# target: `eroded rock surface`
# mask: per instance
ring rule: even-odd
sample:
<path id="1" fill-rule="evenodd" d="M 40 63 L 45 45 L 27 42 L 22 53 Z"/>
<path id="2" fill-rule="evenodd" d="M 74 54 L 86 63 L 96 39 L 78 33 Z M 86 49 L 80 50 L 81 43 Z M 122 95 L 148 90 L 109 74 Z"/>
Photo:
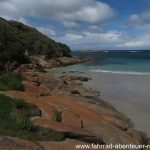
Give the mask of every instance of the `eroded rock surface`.
<path id="1" fill-rule="evenodd" d="M 37 105 L 42 111 L 41 117 L 34 118 L 33 121 L 36 124 L 44 127 L 48 127 L 62 132 L 67 133 L 69 139 L 61 142 L 53 142 L 49 141 L 45 142 L 38 142 L 47 150 L 52 149 L 57 150 L 61 150 L 62 148 L 66 150 L 70 149 L 75 149 L 74 144 L 88 143 L 111 144 L 143 144 L 143 141 L 147 141 L 144 143 L 148 143 L 148 138 L 146 138 L 136 130 L 134 128 L 132 121 L 127 117 L 118 111 L 112 106 L 110 104 L 99 98 L 99 92 L 94 91 L 90 89 L 87 89 L 80 84 L 73 80 L 68 77 L 56 79 L 53 77 L 40 74 L 34 74 L 26 73 L 25 76 L 26 82 L 25 91 L 22 92 L 16 91 L 5 92 L 9 96 L 18 98 L 22 98 L 29 103 L 33 103 Z M 59 123 L 56 118 L 56 110 L 61 111 L 61 120 Z M 69 92 L 73 90 L 78 90 L 80 94 L 72 94 Z M 49 91 L 49 95 L 40 95 L 41 93 L 45 93 Z M 4 142 L 3 146 L 6 146 L 6 142 Z M 39 148 L 36 144 L 34 148 Z M 13 150 L 18 150 L 16 146 Z M 38 82 L 38 85 L 34 84 Z"/>

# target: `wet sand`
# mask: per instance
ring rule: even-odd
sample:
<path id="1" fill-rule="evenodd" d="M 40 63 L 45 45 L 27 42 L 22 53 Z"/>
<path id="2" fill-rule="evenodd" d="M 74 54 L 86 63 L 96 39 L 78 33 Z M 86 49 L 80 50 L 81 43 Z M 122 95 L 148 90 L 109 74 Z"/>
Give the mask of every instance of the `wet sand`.
<path id="1" fill-rule="evenodd" d="M 104 73 L 88 73 L 88 74 L 92 79 L 92 80 L 84 84 L 87 86 L 96 90 L 101 91 L 101 98 L 109 102 L 118 110 L 126 115 L 130 118 L 131 118 L 136 128 L 145 132 L 150 136 L 150 85 L 150 76 L 146 75 L 126 75 L 122 74 Z"/>

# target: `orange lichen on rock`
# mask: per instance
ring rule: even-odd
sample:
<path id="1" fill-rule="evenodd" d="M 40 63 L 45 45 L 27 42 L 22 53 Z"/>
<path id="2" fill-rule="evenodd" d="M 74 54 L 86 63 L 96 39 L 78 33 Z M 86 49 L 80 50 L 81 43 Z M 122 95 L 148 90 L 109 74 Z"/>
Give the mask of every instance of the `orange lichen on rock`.
<path id="1" fill-rule="evenodd" d="M 67 150 L 70 149 L 70 150 L 75 149 L 74 144 L 77 143 L 81 143 L 86 140 L 86 136 L 89 138 L 94 139 L 95 137 L 103 140 L 103 142 L 107 144 L 111 143 L 130 144 L 130 143 L 135 144 L 140 144 L 140 138 L 138 132 L 134 130 L 130 124 L 129 119 L 122 115 L 114 109 L 107 105 L 97 105 L 97 103 L 89 103 L 86 98 L 79 95 L 76 96 L 71 94 L 68 90 L 62 88 L 58 88 L 57 84 L 60 85 L 56 79 L 51 77 L 39 75 L 34 75 L 26 74 L 25 91 L 19 92 L 21 91 L 12 91 L 5 93 L 9 96 L 17 98 L 23 98 L 26 102 L 36 104 L 42 111 L 42 117 L 34 118 L 33 121 L 36 124 L 44 127 L 48 127 L 62 132 L 71 133 L 78 135 L 79 140 L 68 140 L 60 142 L 40 142 L 46 150 L 47 146 L 46 145 L 55 150 L 58 150 L 63 148 Z M 56 110 L 61 110 L 61 120 L 59 123 L 56 118 Z M 36 77 L 36 80 L 32 79 Z M 40 85 L 36 85 L 37 82 Z M 48 93 L 50 94 L 43 94 Z"/>

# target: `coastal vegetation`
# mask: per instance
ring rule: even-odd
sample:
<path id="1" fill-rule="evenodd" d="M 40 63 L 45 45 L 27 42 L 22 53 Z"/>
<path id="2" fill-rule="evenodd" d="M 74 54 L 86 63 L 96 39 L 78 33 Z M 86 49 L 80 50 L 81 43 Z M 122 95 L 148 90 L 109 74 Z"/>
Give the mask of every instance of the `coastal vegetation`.
<path id="1" fill-rule="evenodd" d="M 24 85 L 22 84 L 22 80 L 21 76 L 17 75 L 19 76 L 15 75 L 7 74 L 2 74 L 4 75 L 0 76 L 0 90 L 3 91 L 15 90 L 19 90 L 19 91 L 24 89 Z"/>
<path id="2" fill-rule="evenodd" d="M 46 128 L 34 125 L 31 120 L 30 117 L 31 114 L 30 113 L 36 110 L 38 110 L 38 107 L 35 105 L 26 103 L 26 102 L 21 99 L 13 99 L 4 95 L 0 95 L 0 135 L 3 135 L 15 137 L 19 137 L 24 139 L 36 141 L 42 140 L 60 141 L 65 139 L 65 134 L 51 129 L 50 128 Z"/>
<path id="3" fill-rule="evenodd" d="M 2 18 L 0 18 L 0 29 L 1 27 L 0 34 L 0 69 L 6 70 L 5 69 L 5 65 L 7 64 L 14 63 L 17 65 L 24 63 L 28 63 L 29 61 L 29 56 L 33 56 L 34 55 L 36 56 L 41 55 L 48 59 L 53 58 L 63 57 L 66 56 L 70 56 L 70 49 L 67 45 L 60 43 L 58 43 L 44 35 L 34 28 L 27 26 L 22 23 L 15 21 L 8 21 Z"/>
<path id="4" fill-rule="evenodd" d="M 56 121 L 59 122 L 63 121 L 62 120 L 62 112 L 58 110 L 55 110 Z"/>

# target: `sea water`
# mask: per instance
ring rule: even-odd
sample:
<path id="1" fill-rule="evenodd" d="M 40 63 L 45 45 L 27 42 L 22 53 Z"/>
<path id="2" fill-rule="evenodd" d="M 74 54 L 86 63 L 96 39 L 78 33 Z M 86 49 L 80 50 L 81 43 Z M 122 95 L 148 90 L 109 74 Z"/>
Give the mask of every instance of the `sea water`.
<path id="1" fill-rule="evenodd" d="M 112 73 L 129 74 L 141 74 L 150 75 L 150 51 L 144 51 L 140 50 L 138 51 L 108 51 L 92 52 L 86 53 L 88 52 L 74 52 L 73 55 L 76 55 L 84 58 L 88 58 L 92 60 L 92 62 L 91 63 L 81 64 L 77 66 L 77 65 L 74 66 L 76 70 L 76 68 L 88 71 L 95 72 L 108 72 Z M 71 68 L 73 69 L 73 67 Z"/>

